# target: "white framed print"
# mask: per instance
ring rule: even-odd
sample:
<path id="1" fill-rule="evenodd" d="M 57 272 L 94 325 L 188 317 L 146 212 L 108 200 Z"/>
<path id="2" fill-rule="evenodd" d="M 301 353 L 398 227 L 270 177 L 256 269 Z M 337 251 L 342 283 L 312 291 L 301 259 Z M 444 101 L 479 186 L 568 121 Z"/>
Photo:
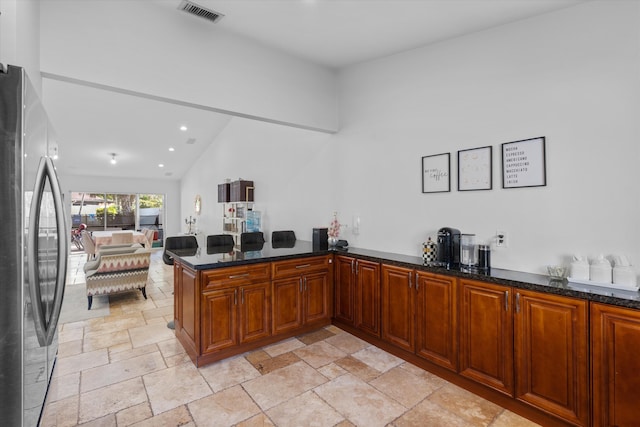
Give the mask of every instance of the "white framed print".
<path id="1" fill-rule="evenodd" d="M 443 154 L 424 156 L 422 158 L 422 193 L 450 192 L 450 153 L 443 153 Z"/>
<path id="2" fill-rule="evenodd" d="M 458 151 L 458 191 L 492 190 L 492 146 L 486 146 L 477 148 Z"/>
<path id="3" fill-rule="evenodd" d="M 514 188 L 527 187 L 546 186 L 546 168 L 545 145 L 545 137 L 538 137 L 529 139 L 511 142 L 502 144 L 502 184 L 503 188 Z"/>

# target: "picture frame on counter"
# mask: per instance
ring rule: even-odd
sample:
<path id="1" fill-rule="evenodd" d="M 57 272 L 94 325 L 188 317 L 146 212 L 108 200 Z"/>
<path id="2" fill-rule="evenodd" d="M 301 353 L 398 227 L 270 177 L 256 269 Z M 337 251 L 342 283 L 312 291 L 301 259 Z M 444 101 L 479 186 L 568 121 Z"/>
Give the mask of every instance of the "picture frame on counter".
<path id="1" fill-rule="evenodd" d="M 492 146 L 486 146 L 471 149 L 461 150 L 458 151 L 458 191 L 467 191 L 488 190 L 492 189 Z"/>
<path id="2" fill-rule="evenodd" d="M 505 143 L 502 144 L 502 188 L 516 188 L 546 186 L 546 167 L 545 136 Z"/>
<path id="3" fill-rule="evenodd" d="M 450 153 L 441 153 L 443 154 L 431 155 L 422 157 L 422 193 L 451 192 L 450 178 Z"/>

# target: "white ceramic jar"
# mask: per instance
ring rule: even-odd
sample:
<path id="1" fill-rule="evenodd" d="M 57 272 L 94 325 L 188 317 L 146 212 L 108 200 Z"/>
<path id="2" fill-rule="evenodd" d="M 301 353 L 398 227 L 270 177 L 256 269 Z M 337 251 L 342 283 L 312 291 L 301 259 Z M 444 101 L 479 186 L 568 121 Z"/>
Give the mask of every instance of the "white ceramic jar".
<path id="1" fill-rule="evenodd" d="M 590 266 L 589 270 L 590 280 L 594 282 L 607 283 L 612 283 L 612 269 L 611 264 L 601 253 L 598 257 L 592 260 Z"/>

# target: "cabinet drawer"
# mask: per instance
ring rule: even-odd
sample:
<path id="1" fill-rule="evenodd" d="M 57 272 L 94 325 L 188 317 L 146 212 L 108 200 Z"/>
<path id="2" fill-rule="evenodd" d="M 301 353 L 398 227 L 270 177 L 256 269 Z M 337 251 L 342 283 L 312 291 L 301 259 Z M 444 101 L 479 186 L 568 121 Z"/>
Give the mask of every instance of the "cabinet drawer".
<path id="1" fill-rule="evenodd" d="M 330 256 L 321 256 L 317 257 L 301 258 L 293 260 L 276 262 L 272 263 L 272 276 L 274 279 L 279 278 L 295 276 L 307 273 L 329 269 L 330 261 Z"/>
<path id="2" fill-rule="evenodd" d="M 257 264 L 212 270 L 202 272 L 201 282 L 203 291 L 208 290 L 231 286 L 270 280 L 270 263 Z"/>

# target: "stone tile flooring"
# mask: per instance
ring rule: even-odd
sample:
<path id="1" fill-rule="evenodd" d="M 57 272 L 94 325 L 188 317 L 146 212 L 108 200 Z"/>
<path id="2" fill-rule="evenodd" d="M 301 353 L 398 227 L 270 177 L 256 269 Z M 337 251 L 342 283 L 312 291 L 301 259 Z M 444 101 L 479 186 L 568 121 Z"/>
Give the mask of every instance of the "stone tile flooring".
<path id="1" fill-rule="evenodd" d="M 153 253 L 146 301 L 138 291 L 109 297 L 110 315 L 60 325 L 59 352 L 41 426 L 236 426 L 240 427 L 363 426 L 369 427 L 454 426 L 531 427 L 535 424 L 379 349 L 333 326 L 200 368 L 195 367 L 166 324 L 173 316 L 173 270 L 162 263 L 160 250 Z M 84 286 L 83 264 L 86 256 L 73 254 L 71 259 L 67 286 Z M 83 304 L 77 310 L 87 310 Z"/>

